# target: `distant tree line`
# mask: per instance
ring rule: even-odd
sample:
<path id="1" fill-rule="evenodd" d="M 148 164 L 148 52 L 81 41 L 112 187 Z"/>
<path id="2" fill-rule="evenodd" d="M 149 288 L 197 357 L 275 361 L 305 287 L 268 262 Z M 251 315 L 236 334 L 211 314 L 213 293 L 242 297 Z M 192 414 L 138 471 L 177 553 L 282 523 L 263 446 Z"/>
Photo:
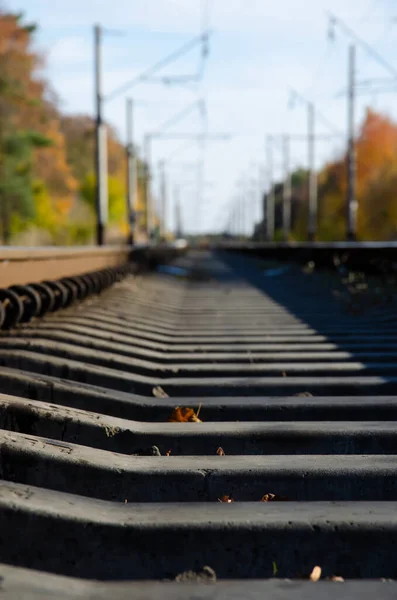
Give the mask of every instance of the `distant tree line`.
<path id="1" fill-rule="evenodd" d="M 397 240 L 397 125 L 389 117 L 368 109 L 355 142 L 357 158 L 356 198 L 358 202 L 358 238 L 362 240 Z M 318 173 L 318 239 L 326 241 L 337 240 L 344 240 L 346 235 L 347 155 L 343 154 L 324 166 Z M 308 171 L 299 168 L 292 175 L 292 217 L 291 240 L 307 240 L 308 210 Z M 283 180 L 274 184 L 275 204 L 275 239 L 282 239 L 282 206 Z M 265 234 L 266 224 L 262 222 L 257 226 L 255 236 L 262 239 Z"/>

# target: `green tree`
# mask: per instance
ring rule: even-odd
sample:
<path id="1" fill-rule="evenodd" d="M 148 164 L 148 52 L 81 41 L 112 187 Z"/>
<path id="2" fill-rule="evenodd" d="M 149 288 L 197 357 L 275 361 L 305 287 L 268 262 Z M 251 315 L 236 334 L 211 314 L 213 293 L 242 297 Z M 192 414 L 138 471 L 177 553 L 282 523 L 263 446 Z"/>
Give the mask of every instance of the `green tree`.
<path id="1" fill-rule="evenodd" d="M 1 210 L 0 215 L 3 244 L 9 243 L 11 234 L 11 224 L 13 215 L 18 214 L 20 218 L 31 219 L 35 216 L 34 196 L 32 186 L 32 157 L 34 148 L 50 146 L 52 141 L 36 132 L 28 131 L 24 132 L 18 131 L 3 137 L 0 149 L 0 204 Z"/>

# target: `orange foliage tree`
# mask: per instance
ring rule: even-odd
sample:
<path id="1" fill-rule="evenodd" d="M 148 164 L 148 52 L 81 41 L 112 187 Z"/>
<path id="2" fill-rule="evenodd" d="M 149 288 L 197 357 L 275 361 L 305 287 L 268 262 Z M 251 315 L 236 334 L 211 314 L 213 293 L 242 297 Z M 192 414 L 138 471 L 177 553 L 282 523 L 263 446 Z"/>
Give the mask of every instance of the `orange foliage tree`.
<path id="1" fill-rule="evenodd" d="M 395 198 L 397 187 L 397 125 L 389 117 L 368 109 L 355 141 L 355 147 L 357 159 L 356 184 L 356 198 L 358 203 L 357 226 L 358 240 L 388 240 L 397 239 L 397 205 Z M 343 154 L 323 167 L 318 174 L 318 239 L 328 241 L 346 239 L 347 203 L 347 153 Z M 307 239 L 308 203 L 307 195 L 308 191 L 307 182 L 304 183 L 296 214 L 294 234 L 296 239 Z"/>
<path id="2" fill-rule="evenodd" d="M 358 239 L 377 240 L 395 239 L 397 235 L 397 206 L 395 199 L 397 180 L 397 125 L 388 117 L 368 109 L 355 142 L 357 158 L 356 193 L 358 204 Z M 346 232 L 347 155 L 325 166 L 319 175 L 319 239 L 344 239 Z"/>

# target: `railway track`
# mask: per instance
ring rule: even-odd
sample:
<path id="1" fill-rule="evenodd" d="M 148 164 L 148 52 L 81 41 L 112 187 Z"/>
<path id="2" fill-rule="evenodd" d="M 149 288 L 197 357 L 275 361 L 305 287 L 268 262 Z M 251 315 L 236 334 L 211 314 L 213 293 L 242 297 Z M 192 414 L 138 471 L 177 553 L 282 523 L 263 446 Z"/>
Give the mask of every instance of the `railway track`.
<path id="1" fill-rule="evenodd" d="M 55 301 L 40 319 L 33 297 L 22 293 L 22 313 L 12 310 L 13 297 L 5 298 L 6 329 L 0 334 L 0 561 L 1 591 L 5 597 L 185 599 L 262 598 L 394 598 L 397 569 L 394 552 L 397 542 L 397 332 L 394 302 L 372 302 L 353 314 L 338 294 L 339 280 L 333 275 L 308 271 L 295 264 L 272 267 L 236 253 L 191 251 L 167 267 L 143 273 L 119 263 L 90 270 L 86 263 L 80 279 L 65 271 L 52 290 Z M 191 408 L 202 422 L 168 422 L 177 407 Z M 308 578 L 314 566 L 321 566 L 323 579 L 314 585 Z M 342 576 L 344 583 L 326 580 Z"/>

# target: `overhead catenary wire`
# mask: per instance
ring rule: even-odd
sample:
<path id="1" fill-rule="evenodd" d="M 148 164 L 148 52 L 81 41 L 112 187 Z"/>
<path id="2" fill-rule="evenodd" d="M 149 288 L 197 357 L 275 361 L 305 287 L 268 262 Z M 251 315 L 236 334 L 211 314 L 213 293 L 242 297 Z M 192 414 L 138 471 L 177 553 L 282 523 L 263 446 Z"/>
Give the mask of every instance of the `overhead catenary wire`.
<path id="1" fill-rule="evenodd" d="M 340 131 L 338 127 L 331 122 L 318 108 L 314 105 L 315 114 L 318 120 L 323 122 L 324 125 L 337 136 L 343 136 L 344 134 Z M 290 103 L 298 100 L 306 105 L 312 104 L 312 101 L 293 88 L 289 88 L 291 94 L 290 99 Z"/>
<path id="2" fill-rule="evenodd" d="M 117 96 L 126 92 L 139 83 L 148 79 L 158 71 L 193 49 L 198 45 L 203 44 L 204 36 L 205 34 L 206 40 L 212 33 L 210 30 L 195 37 L 185 44 L 156 63 L 151 67 L 142 72 L 141 74 L 133 78 L 129 81 L 115 89 L 104 98 L 107 101 L 109 101 Z"/>
<path id="3" fill-rule="evenodd" d="M 188 105 L 168 119 L 158 127 L 158 132 L 161 132 L 176 124 L 192 113 L 194 111 L 201 106 L 201 99 Z M 151 135 L 155 135 L 155 132 Z"/>
<path id="4" fill-rule="evenodd" d="M 327 10 L 327 14 L 329 15 L 329 22 L 331 27 L 334 28 L 337 26 L 346 34 L 360 46 L 377 62 L 381 65 L 395 78 L 397 78 L 397 69 L 393 66 L 379 53 L 367 42 L 357 35 L 354 30 L 338 17 L 333 13 Z"/>

